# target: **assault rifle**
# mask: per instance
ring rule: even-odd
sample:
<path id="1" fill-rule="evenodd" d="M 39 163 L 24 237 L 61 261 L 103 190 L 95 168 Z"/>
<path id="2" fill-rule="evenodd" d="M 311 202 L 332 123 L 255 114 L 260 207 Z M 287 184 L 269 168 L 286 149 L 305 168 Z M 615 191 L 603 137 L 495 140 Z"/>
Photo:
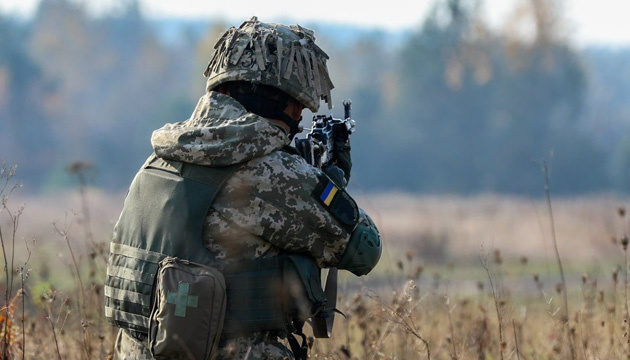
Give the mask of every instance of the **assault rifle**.
<path id="1" fill-rule="evenodd" d="M 313 115 L 312 126 L 304 139 L 295 138 L 295 147 L 301 155 L 310 164 L 321 169 L 327 165 L 334 164 L 335 160 L 334 156 L 335 152 L 333 137 L 335 133 L 340 134 L 345 132 L 348 136 L 355 131 L 355 120 L 351 120 L 351 100 L 343 100 L 344 112 L 344 119 L 336 119 L 331 116 L 321 115 Z"/>
<path id="2" fill-rule="evenodd" d="M 333 116 L 317 115 L 313 116 L 312 125 L 310 132 L 306 134 L 306 138 L 302 139 L 295 138 L 295 147 L 303 158 L 310 164 L 320 169 L 335 163 L 335 145 L 334 136 L 348 136 L 355 132 L 355 121 L 351 119 L 351 100 L 344 100 L 342 103 L 344 107 L 344 119 L 338 119 L 331 117 Z M 337 287 L 337 281 L 338 273 L 337 268 L 330 268 L 328 274 L 324 291 L 327 301 L 325 310 L 314 316 L 312 320 L 312 327 L 314 336 L 318 338 L 329 338 L 332 332 L 334 321 L 334 313 L 338 312 L 344 315 L 336 309 Z"/>

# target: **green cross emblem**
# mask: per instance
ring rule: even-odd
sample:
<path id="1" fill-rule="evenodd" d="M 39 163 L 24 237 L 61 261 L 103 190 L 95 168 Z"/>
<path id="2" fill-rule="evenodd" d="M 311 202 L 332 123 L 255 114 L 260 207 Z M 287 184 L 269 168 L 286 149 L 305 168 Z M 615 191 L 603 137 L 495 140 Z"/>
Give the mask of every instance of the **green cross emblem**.
<path id="1" fill-rule="evenodd" d="M 197 308 L 198 304 L 198 296 L 189 296 L 189 284 L 180 282 L 178 288 L 178 292 L 169 292 L 167 295 L 167 304 L 175 304 L 175 311 L 174 315 L 180 317 L 186 317 L 186 311 L 187 307 Z"/>

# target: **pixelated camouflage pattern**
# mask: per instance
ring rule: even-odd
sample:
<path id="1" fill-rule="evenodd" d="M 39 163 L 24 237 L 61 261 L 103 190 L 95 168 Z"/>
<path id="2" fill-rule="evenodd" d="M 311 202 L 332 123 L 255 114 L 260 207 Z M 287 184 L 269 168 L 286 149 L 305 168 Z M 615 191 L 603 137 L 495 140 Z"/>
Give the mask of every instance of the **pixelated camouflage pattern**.
<path id="1" fill-rule="evenodd" d="M 284 343 L 280 342 L 275 336 L 269 336 L 268 333 L 255 333 L 249 336 L 231 339 L 221 346 L 217 354 L 216 360 L 263 360 L 267 359 L 272 360 L 293 360 L 294 356 Z"/>
<path id="2" fill-rule="evenodd" d="M 113 354 L 113 360 L 152 360 L 153 358 L 149 351 L 148 340 L 143 341 L 139 341 L 130 336 L 124 329 L 120 329 L 115 342 Z"/>
<path id="3" fill-rule="evenodd" d="M 239 28 L 231 27 L 223 34 L 214 46 L 215 51 L 204 74 L 208 78 L 206 86 L 208 92 L 221 83 L 232 81 L 245 81 L 273 86 L 278 88 L 290 95 L 312 111 L 317 113 L 321 99 L 327 102 L 330 110 L 332 108 L 331 91 L 334 87 L 328 73 L 327 65 L 328 55 L 315 44 L 315 36 L 312 30 L 296 25 L 289 26 L 272 23 L 262 23 L 254 16 L 251 20 L 244 22 Z"/>
<path id="4" fill-rule="evenodd" d="M 314 258 L 320 267 L 334 266 L 345 250 L 350 235 L 325 208 L 311 194 L 318 182 L 318 171 L 296 156 L 281 152 L 274 152 L 264 157 L 250 161 L 229 179 L 222 192 L 218 194 L 213 205 L 213 210 L 206 219 L 206 233 L 209 240 L 209 247 L 216 257 L 227 262 L 250 259 L 265 255 L 276 254 L 281 250 L 309 254 Z"/>
<path id="5" fill-rule="evenodd" d="M 241 167 L 227 182 L 222 191 L 218 194 L 206 219 L 205 235 L 208 247 L 217 259 L 223 260 L 224 264 L 266 256 L 276 255 L 281 251 L 297 252 L 311 255 L 321 267 L 333 266 L 338 262 L 351 236 L 312 194 L 322 173 L 308 164 L 299 156 L 279 150 L 290 142 L 286 133 L 278 126 L 266 119 L 248 112 L 237 102 L 230 97 L 216 92 L 208 92 L 199 102 L 190 120 L 175 124 L 168 124 L 153 133 L 152 144 L 157 155 L 166 159 L 189 162 L 209 166 L 221 166 L 242 163 Z"/>
<path id="6" fill-rule="evenodd" d="M 154 151 L 158 157 L 208 166 L 224 166 L 239 163 L 266 155 L 290 143 L 289 139 L 282 128 L 257 115 L 247 112 L 240 103 L 228 96 L 214 92 L 210 92 L 201 97 L 190 119 L 185 121 L 172 124 L 167 124 L 152 133 L 151 141 Z"/>
<path id="7" fill-rule="evenodd" d="M 291 142 L 283 129 L 266 119 L 248 112 L 237 102 L 230 97 L 216 92 L 209 92 L 201 98 L 190 119 L 174 124 L 167 124 L 153 133 L 151 140 L 155 153 L 162 158 L 211 166 L 222 166 L 242 163 L 241 167 L 228 181 L 213 203 L 205 221 L 205 240 L 208 248 L 224 266 L 232 262 L 276 255 L 283 251 L 309 253 L 321 267 L 335 266 L 345 250 L 351 236 L 311 194 L 323 173 L 308 164 L 300 157 L 280 150 Z M 264 332 L 232 339 L 219 349 L 218 359 L 294 359 L 292 353 L 281 343 Z M 146 343 L 135 340 L 121 330 L 115 346 L 115 359 L 151 359 Z"/>
<path id="8" fill-rule="evenodd" d="M 276 336 L 271 336 L 267 333 L 254 333 L 249 336 L 236 338 L 225 341 L 219 349 L 214 360 L 293 360 L 294 356 L 285 344 L 279 341 Z M 124 330 L 120 329 L 117 336 L 113 353 L 113 360 L 154 360 L 153 356 L 150 354 L 148 340 L 140 341 L 128 335 Z"/>

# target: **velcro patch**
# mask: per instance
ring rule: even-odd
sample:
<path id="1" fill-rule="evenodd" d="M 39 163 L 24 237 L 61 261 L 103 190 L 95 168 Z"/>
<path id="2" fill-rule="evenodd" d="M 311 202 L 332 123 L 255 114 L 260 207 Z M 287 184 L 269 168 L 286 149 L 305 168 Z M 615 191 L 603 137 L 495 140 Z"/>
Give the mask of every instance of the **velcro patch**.
<path id="1" fill-rule="evenodd" d="M 350 232 L 358 222 L 359 218 L 359 210 L 356 203 L 345 190 L 338 187 L 326 176 L 322 175 L 319 182 L 312 193 L 313 197 L 317 199 L 335 218 L 348 227 Z"/>

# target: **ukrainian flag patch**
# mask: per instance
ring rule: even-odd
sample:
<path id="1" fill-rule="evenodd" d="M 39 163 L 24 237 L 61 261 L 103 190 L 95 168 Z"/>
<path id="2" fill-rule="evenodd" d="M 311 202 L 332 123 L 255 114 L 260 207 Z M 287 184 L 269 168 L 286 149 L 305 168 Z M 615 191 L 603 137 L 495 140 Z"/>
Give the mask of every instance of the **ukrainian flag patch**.
<path id="1" fill-rule="evenodd" d="M 338 188 L 331 182 L 333 181 L 329 181 L 328 185 L 325 187 L 320 197 L 320 199 L 326 206 L 330 206 L 331 203 L 338 191 Z"/>
<path id="2" fill-rule="evenodd" d="M 311 195 L 320 202 L 327 210 L 330 213 L 345 226 L 351 231 L 357 223 L 359 218 L 359 209 L 356 203 L 344 189 L 339 187 L 329 178 L 323 174 L 322 174 L 319 181 Z"/>

